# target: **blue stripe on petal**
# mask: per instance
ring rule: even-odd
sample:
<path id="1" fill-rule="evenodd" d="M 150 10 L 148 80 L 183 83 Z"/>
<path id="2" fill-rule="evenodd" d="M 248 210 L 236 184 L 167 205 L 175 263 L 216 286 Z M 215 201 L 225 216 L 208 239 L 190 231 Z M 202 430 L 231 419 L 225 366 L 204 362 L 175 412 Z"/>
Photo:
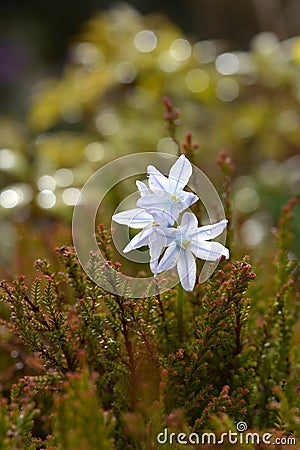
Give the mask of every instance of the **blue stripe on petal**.
<path id="1" fill-rule="evenodd" d="M 187 213 L 184 213 L 181 220 L 180 227 L 182 231 L 182 233 L 186 233 L 190 236 L 190 232 L 196 228 L 197 228 L 198 224 L 198 220 L 194 213 L 189 212 L 185 212 Z"/>
<path id="2" fill-rule="evenodd" d="M 193 234 L 194 237 L 199 239 L 200 240 L 209 240 L 214 238 L 218 236 L 223 232 L 227 225 L 228 221 L 225 219 L 221 220 L 221 221 L 211 225 L 206 225 L 198 228 Z"/>
<path id="3" fill-rule="evenodd" d="M 140 198 L 137 202 L 137 206 L 138 206 L 147 210 L 149 208 L 165 209 L 166 207 L 170 205 L 170 200 L 168 195 L 151 194 Z"/>
<path id="4" fill-rule="evenodd" d="M 152 222 L 153 220 L 152 215 L 147 212 L 143 209 L 139 208 L 136 208 L 129 210 L 118 213 L 114 215 L 113 214 L 112 220 L 119 224 L 126 225 L 133 228 L 143 228 Z"/>
<path id="5" fill-rule="evenodd" d="M 200 199 L 199 198 L 196 194 L 190 192 L 182 191 L 181 195 L 182 199 L 183 204 L 184 202 L 185 208 L 191 207 L 190 206 L 193 204 Z"/>
<path id="6" fill-rule="evenodd" d="M 159 273 L 168 270 L 172 268 L 176 265 L 177 261 L 177 255 L 179 254 L 180 250 L 176 244 L 172 243 L 166 250 L 159 264 L 157 269 L 157 273 Z"/>
<path id="7" fill-rule="evenodd" d="M 192 291 L 195 285 L 196 279 L 196 266 L 195 259 L 193 255 L 189 250 L 184 250 L 180 255 L 178 259 L 177 268 L 180 279 L 181 284 L 186 291 Z"/>
<path id="8" fill-rule="evenodd" d="M 147 172 L 149 176 L 148 183 L 150 187 L 153 192 L 158 193 L 169 192 L 169 181 L 167 177 L 166 177 L 158 170 L 153 166 L 148 166 L 147 171 Z"/>
<path id="9" fill-rule="evenodd" d="M 172 188 L 172 192 L 175 193 L 184 188 L 188 181 L 192 173 L 192 167 L 188 159 L 183 155 L 181 155 L 171 168 L 169 173 L 169 177 L 170 185 Z"/>
<path id="10" fill-rule="evenodd" d="M 196 256 L 201 259 L 209 261 L 215 261 L 223 255 L 227 258 L 229 257 L 228 249 L 218 242 L 214 242 L 204 241 L 200 242 L 194 239 L 193 239 L 189 247 L 189 248 L 193 253 Z"/>
<path id="11" fill-rule="evenodd" d="M 146 195 L 150 195 L 150 194 L 149 190 L 145 184 L 146 183 L 140 182 L 142 181 L 137 180 L 136 183 L 137 186 L 141 196 L 142 197 Z"/>
<path id="12" fill-rule="evenodd" d="M 127 253 L 130 251 L 146 245 L 149 245 L 150 240 L 150 236 L 153 231 L 152 226 L 148 226 L 150 227 L 145 228 L 135 236 L 134 237 L 127 245 L 124 249 L 122 253 Z"/>

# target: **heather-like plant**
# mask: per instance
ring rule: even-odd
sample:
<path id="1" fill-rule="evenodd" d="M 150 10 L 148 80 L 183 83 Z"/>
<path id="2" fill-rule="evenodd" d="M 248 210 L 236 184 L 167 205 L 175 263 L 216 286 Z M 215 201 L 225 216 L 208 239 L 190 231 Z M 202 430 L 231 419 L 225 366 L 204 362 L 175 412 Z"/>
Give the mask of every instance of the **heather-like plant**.
<path id="1" fill-rule="evenodd" d="M 241 252 L 233 235 L 230 199 L 230 175 L 234 167 L 227 154 L 222 152 L 217 161 L 222 174 L 230 241 L 230 260 L 221 259 L 218 267 L 204 283 L 196 282 L 187 293 L 176 287 L 141 298 L 130 298 L 124 287 L 124 297 L 114 290 L 108 291 L 90 279 L 82 267 L 72 244 L 55 248 L 56 264 L 43 258 L 35 262 L 36 278 L 29 284 L 23 274 L 13 282 L 1 281 L 1 299 L 8 308 L 9 316 L 0 323 L 13 339 L 17 338 L 27 359 L 27 370 L 8 390 L 0 405 L 0 449 L 158 449 L 161 445 L 158 436 L 166 429 L 176 437 L 167 440 L 164 448 L 182 448 L 177 438 L 179 433 L 199 435 L 214 431 L 219 437 L 224 431 L 235 430 L 236 423 L 244 423 L 252 431 L 260 434 L 268 432 L 279 438 L 290 435 L 298 439 L 300 435 L 299 416 L 299 371 L 298 332 L 299 284 L 297 260 L 291 252 L 293 199 L 282 210 L 278 225 L 274 232 L 274 246 L 263 261 L 252 261 L 249 256 L 235 257 Z M 106 264 L 120 274 L 127 269 L 116 261 L 110 231 L 99 225 L 96 234 L 97 244 L 105 256 Z M 192 143 L 192 136 L 188 134 L 185 142 L 181 147 L 185 154 L 178 161 L 192 160 L 197 145 Z M 169 101 L 167 121 L 174 140 L 178 117 Z M 169 247 L 160 246 L 155 273 L 159 271 Z M 146 210 L 141 202 L 138 206 L 149 221 L 153 219 L 153 210 Z M 201 218 L 199 205 L 194 205 L 190 218 Z M 185 448 L 207 448 L 196 443 L 188 442 Z M 151 189 L 158 178 L 150 178 L 154 171 L 150 168 L 149 184 Z M 178 230 L 175 226 L 175 233 L 181 233 L 185 215 Z M 169 194 L 164 191 L 163 198 L 169 202 Z M 249 448 L 241 442 L 235 448 Z M 92 254 L 90 264 L 98 265 Z M 123 211 L 116 219 L 124 218 Z"/>

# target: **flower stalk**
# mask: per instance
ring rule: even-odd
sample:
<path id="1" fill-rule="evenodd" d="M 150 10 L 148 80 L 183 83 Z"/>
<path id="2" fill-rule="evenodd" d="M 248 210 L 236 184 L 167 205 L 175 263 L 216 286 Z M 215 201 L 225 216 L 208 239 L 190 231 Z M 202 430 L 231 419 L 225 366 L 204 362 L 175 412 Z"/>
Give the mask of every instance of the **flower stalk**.
<path id="1" fill-rule="evenodd" d="M 178 285 L 177 305 L 177 318 L 178 334 L 179 342 L 181 343 L 183 342 L 184 334 L 183 314 L 183 288 L 180 282 Z"/>

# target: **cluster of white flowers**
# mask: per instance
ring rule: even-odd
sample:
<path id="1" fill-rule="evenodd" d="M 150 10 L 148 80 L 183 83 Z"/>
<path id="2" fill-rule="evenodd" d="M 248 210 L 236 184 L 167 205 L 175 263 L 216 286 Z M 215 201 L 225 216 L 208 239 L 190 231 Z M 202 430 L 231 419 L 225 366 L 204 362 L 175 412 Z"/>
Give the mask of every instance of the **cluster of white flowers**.
<path id="1" fill-rule="evenodd" d="M 221 234 L 225 228 L 227 223 L 226 219 L 212 225 L 198 227 L 198 219 L 192 212 L 182 212 L 187 209 L 199 199 L 197 195 L 183 190 L 192 175 L 192 165 L 185 156 L 181 155 L 171 168 L 167 178 L 153 166 L 148 166 L 147 171 L 149 188 L 141 181 L 136 182 L 141 197 L 137 201 L 137 208 L 115 214 L 112 218 L 115 222 L 137 229 L 142 229 L 128 244 L 123 251 L 125 253 L 143 246 L 149 246 L 150 256 L 150 269 L 155 276 L 176 266 L 182 286 L 186 291 L 192 291 L 196 282 L 196 264 L 195 257 L 214 262 L 222 256 L 229 258 L 229 250 L 218 242 L 209 241 Z M 178 220 L 181 213 L 183 213 L 179 224 Z"/>

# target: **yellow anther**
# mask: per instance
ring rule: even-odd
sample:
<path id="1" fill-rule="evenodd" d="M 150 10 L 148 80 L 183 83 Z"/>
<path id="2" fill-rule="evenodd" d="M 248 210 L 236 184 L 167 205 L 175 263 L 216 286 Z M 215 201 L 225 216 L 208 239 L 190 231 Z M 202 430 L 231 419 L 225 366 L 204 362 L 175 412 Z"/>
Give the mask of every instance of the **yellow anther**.
<path id="1" fill-rule="evenodd" d="M 191 241 L 186 239 L 187 240 L 183 240 L 181 245 L 184 249 L 188 248 L 188 245 L 189 247 Z"/>

